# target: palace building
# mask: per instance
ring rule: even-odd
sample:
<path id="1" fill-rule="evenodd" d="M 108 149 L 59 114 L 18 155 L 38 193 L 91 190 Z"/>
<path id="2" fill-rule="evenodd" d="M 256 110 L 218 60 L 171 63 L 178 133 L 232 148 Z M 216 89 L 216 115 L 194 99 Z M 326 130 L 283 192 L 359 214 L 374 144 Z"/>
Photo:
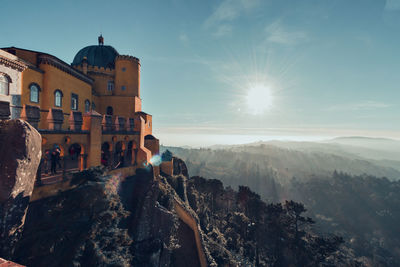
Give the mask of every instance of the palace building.
<path id="1" fill-rule="evenodd" d="M 120 166 L 142 166 L 148 163 L 153 156 L 159 154 L 159 140 L 152 135 L 152 116 L 141 110 L 140 85 L 140 59 L 127 55 L 120 55 L 114 47 L 104 44 L 104 38 L 99 36 L 97 45 L 93 45 L 82 48 L 75 56 L 71 65 L 54 56 L 46 53 L 13 47 L 9 47 L 0 49 L 0 119 L 15 119 L 19 118 L 27 121 L 37 129 L 42 136 L 42 146 L 43 156 L 55 148 L 59 148 L 66 168 L 77 168 L 82 169 L 103 164 L 111 167 Z"/>

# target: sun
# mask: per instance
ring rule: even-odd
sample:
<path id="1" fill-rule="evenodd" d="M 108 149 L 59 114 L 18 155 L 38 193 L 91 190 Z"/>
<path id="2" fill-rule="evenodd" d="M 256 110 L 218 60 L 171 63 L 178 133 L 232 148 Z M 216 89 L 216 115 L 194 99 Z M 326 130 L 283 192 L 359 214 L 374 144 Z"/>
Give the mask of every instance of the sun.
<path id="1" fill-rule="evenodd" d="M 250 113 L 254 115 L 260 115 L 271 108 L 273 99 L 272 95 L 272 91 L 270 87 L 266 85 L 262 84 L 258 84 L 251 86 L 248 90 L 246 97 L 246 101 L 247 107 Z"/>

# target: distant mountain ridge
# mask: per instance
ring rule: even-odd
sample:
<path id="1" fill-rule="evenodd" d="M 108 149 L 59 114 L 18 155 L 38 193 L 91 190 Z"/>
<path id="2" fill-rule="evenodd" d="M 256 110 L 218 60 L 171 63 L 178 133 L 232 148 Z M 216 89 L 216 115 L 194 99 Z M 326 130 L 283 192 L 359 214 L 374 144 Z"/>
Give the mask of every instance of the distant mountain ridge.
<path id="1" fill-rule="evenodd" d="M 330 176 L 335 170 L 355 175 L 369 174 L 379 177 L 386 177 L 392 180 L 400 179 L 400 149 L 386 149 L 386 146 L 374 146 L 377 148 L 369 148 L 365 145 L 356 145 L 344 144 L 338 143 L 342 140 L 361 140 L 356 137 L 345 137 L 322 142 L 275 141 L 259 142 L 242 145 L 219 145 L 208 148 L 200 149 L 193 149 L 170 147 L 165 147 L 161 149 L 169 149 L 174 153 L 181 157 L 194 167 L 195 175 L 212 176 L 215 171 L 213 167 L 219 162 L 224 166 L 230 163 L 226 163 L 223 154 L 230 153 L 233 155 L 228 156 L 232 161 L 237 160 L 241 160 L 244 156 L 250 161 L 260 166 L 260 171 L 270 168 L 276 173 L 276 178 L 280 181 L 284 181 L 294 177 L 305 178 L 315 175 Z M 400 141 L 387 139 L 383 139 L 385 143 L 387 141 L 400 144 Z M 372 139 L 377 143 L 380 139 Z M 362 138 L 362 140 L 369 140 L 369 138 Z"/>

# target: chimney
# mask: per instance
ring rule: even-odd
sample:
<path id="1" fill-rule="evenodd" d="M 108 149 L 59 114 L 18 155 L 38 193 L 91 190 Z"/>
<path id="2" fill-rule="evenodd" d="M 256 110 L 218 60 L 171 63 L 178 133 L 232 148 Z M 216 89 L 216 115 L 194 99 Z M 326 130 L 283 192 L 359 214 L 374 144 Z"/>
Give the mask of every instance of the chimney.
<path id="1" fill-rule="evenodd" d="M 102 34 L 98 37 L 98 41 L 99 45 L 104 45 L 104 39 L 102 35 Z"/>
<path id="2" fill-rule="evenodd" d="M 88 64 L 87 61 L 87 57 L 85 56 L 82 61 L 82 71 L 86 76 L 87 72 L 87 68 Z"/>

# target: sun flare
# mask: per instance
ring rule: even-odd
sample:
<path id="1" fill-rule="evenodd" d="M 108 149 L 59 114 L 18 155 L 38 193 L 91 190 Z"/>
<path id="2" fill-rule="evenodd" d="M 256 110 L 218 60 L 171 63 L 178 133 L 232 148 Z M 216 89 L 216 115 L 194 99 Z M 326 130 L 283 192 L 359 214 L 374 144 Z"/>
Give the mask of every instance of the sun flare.
<path id="1" fill-rule="evenodd" d="M 246 101 L 247 107 L 250 113 L 254 115 L 259 115 L 270 109 L 272 106 L 272 92 L 270 87 L 262 84 L 258 84 L 249 88 L 248 92 L 246 96 Z"/>

